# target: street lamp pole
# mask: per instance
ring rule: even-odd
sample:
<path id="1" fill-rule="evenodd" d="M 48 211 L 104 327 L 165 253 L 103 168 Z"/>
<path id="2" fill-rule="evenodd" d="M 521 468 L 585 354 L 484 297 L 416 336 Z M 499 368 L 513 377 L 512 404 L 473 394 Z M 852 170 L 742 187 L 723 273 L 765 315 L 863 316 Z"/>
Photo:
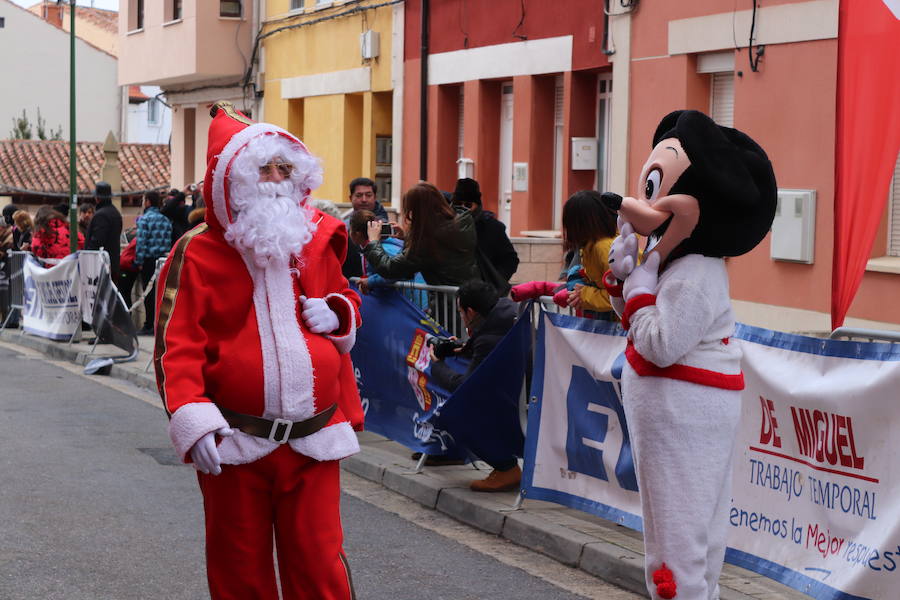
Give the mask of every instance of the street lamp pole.
<path id="1" fill-rule="evenodd" d="M 69 159 L 70 175 L 70 199 L 69 214 L 70 252 L 75 253 L 78 249 L 78 231 L 76 163 L 76 112 L 75 81 L 75 14 L 76 0 L 69 0 L 70 8 L 70 155 Z"/>

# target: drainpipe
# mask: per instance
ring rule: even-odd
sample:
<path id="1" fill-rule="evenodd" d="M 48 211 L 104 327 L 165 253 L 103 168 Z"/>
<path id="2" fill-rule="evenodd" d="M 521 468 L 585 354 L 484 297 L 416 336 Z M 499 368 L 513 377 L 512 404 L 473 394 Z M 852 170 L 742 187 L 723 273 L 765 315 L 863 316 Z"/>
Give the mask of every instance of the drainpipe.
<path id="1" fill-rule="evenodd" d="M 422 0 L 421 13 L 421 50 L 420 55 L 421 59 L 420 72 L 420 177 L 422 181 L 427 180 L 428 146 L 428 71 L 430 6 L 428 0 Z"/>

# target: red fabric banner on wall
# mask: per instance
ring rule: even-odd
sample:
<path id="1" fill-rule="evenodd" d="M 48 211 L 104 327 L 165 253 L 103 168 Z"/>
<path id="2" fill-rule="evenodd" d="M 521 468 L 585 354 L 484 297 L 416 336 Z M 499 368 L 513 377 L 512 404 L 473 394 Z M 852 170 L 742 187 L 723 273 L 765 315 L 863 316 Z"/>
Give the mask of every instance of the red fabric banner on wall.
<path id="1" fill-rule="evenodd" d="M 841 326 L 862 279 L 884 211 L 894 166 L 900 150 L 900 0 L 841 0 L 839 11 L 839 51 L 838 56 L 834 256 L 833 264 L 831 316 L 833 328 Z"/>

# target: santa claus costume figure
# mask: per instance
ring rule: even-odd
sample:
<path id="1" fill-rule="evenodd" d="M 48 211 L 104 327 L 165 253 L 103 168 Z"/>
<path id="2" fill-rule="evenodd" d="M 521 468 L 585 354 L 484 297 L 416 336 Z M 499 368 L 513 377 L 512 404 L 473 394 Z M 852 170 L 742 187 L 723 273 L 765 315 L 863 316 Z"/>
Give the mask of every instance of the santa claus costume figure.
<path id="1" fill-rule="evenodd" d="M 344 600 L 355 597 L 342 543 L 338 460 L 360 450 L 354 430 L 361 428 L 363 416 L 349 355 L 360 322 L 359 299 L 341 273 L 348 238 L 342 222 L 305 205 L 310 192 L 322 182 L 319 163 L 296 137 L 274 126 L 251 121 L 225 102 L 212 107 L 204 194 L 211 202 L 206 222 L 181 237 L 160 274 L 154 359 L 159 392 L 170 420 L 169 433 L 178 454 L 197 468 L 205 513 L 208 580 L 212 599 L 278 599 L 273 553 L 273 537 L 284 599 Z"/>

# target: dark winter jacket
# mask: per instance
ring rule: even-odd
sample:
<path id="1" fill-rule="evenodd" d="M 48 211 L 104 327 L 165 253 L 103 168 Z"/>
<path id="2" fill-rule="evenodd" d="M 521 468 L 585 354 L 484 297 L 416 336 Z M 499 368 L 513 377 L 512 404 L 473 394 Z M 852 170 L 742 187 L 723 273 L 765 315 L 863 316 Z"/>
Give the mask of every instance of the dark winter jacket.
<path id="1" fill-rule="evenodd" d="M 346 278 L 363 276 L 363 271 L 362 267 L 363 263 L 362 252 L 361 248 L 348 238 L 348 245 L 347 254 L 342 267 L 343 274 Z M 378 219 L 388 223 L 388 214 L 380 202 L 376 201 L 372 211 Z M 344 222 L 349 231 L 349 216 Z"/>
<path id="2" fill-rule="evenodd" d="M 435 232 L 434 236 L 438 241 L 440 251 L 437 256 L 411 254 L 408 247 L 399 255 L 392 257 L 387 253 L 380 242 L 370 242 L 362 251 L 374 271 L 384 277 L 391 279 L 412 279 L 418 271 L 429 285 L 448 285 L 457 286 L 469 280 L 480 278 L 475 255 L 476 243 L 476 234 L 474 222 L 471 212 L 463 209 L 453 221 L 449 221 Z"/>
<path id="3" fill-rule="evenodd" d="M 161 214 L 168 218 L 172 225 L 172 229 L 171 233 L 172 237 L 171 246 L 186 233 L 191 227 L 188 220 L 188 215 L 192 209 L 181 202 L 180 198 L 176 196 L 167 199 L 160 210 Z"/>
<path id="4" fill-rule="evenodd" d="M 496 218 L 492 212 L 481 210 L 476 214 L 475 221 L 479 249 L 484 256 L 508 282 L 516 271 L 519 263 L 519 258 L 506 232 L 506 226 Z"/>
<path id="5" fill-rule="evenodd" d="M 18 227 L 14 227 L 12 232 L 13 236 L 13 245 L 12 250 L 21 250 L 23 245 L 28 244 L 30 248 L 32 242 L 33 232 L 32 227 L 22 232 Z"/>
<path id="6" fill-rule="evenodd" d="M 120 212 L 112 203 L 110 199 L 102 199 L 98 201 L 95 213 L 89 224 L 86 245 L 86 250 L 96 250 L 105 249 L 110 259 L 110 270 L 114 281 L 118 279 L 120 252 L 120 239 L 122 231 L 122 218 Z"/>
<path id="7" fill-rule="evenodd" d="M 452 394 L 462 383 L 487 357 L 512 327 L 517 317 L 516 305 L 510 298 L 501 298 L 485 318 L 481 324 L 476 327 L 471 336 L 460 351 L 459 356 L 470 358 L 470 363 L 465 373 L 461 374 L 448 367 L 443 361 L 436 361 L 432 363 L 431 368 L 432 377 L 440 385 Z"/>

